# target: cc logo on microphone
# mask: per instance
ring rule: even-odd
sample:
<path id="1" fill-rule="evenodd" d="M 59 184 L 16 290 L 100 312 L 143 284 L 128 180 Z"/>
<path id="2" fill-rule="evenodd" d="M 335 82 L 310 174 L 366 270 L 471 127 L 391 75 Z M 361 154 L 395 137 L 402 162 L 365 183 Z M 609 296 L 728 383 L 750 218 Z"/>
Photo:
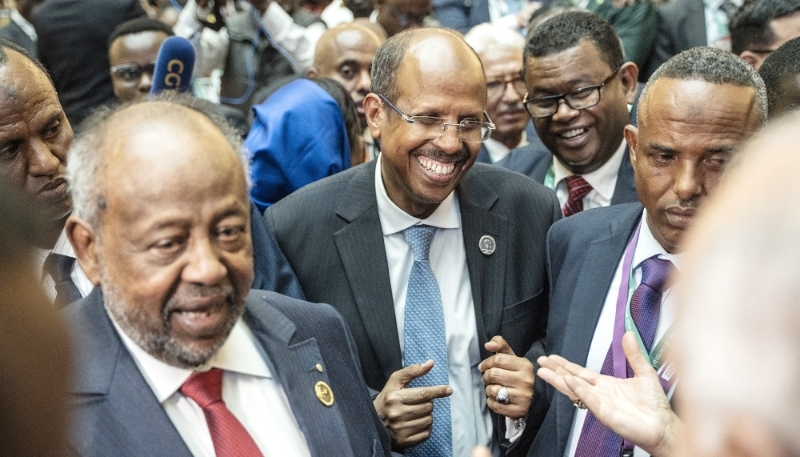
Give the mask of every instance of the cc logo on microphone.
<path id="1" fill-rule="evenodd" d="M 176 88 L 180 86 L 181 80 L 181 75 L 184 70 L 184 65 L 182 61 L 177 59 L 173 59 L 168 62 L 167 67 L 168 72 L 164 79 L 165 86 L 171 88 Z"/>

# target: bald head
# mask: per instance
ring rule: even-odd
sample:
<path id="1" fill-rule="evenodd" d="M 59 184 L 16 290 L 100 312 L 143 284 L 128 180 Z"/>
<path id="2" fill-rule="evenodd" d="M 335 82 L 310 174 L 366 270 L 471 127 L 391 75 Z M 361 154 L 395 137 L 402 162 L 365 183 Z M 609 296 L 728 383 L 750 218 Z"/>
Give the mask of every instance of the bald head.
<path id="1" fill-rule="evenodd" d="M 315 49 L 314 64 L 309 71 L 309 76 L 330 78 L 340 83 L 348 92 L 355 103 L 360 117 L 362 127 L 366 127 L 363 108 L 363 100 L 370 90 L 370 74 L 374 57 L 378 49 L 384 41 L 372 30 L 362 25 L 350 23 L 338 26 L 325 32 L 319 40 Z"/>
<path id="2" fill-rule="evenodd" d="M 68 174 L 75 195 L 76 211 L 67 222 L 66 230 L 83 270 L 90 281 L 101 289 L 107 310 L 125 334 L 152 356 L 172 366 L 187 368 L 205 364 L 222 345 L 244 310 L 244 301 L 253 279 L 253 267 L 247 173 L 234 145 L 210 115 L 192 107 L 165 100 L 155 100 L 130 105 L 92 121 L 78 140 L 73 151 L 76 160 L 69 165 Z"/>
<path id="3" fill-rule="evenodd" d="M 677 336 L 683 383 L 682 410 L 689 421 L 686 456 L 735 455 L 734 449 L 756 450 L 751 455 L 800 455 L 800 426 L 795 419 L 800 411 L 800 361 L 797 357 L 800 347 L 800 315 L 797 304 L 800 297 L 800 258 L 796 255 L 800 247 L 800 209 L 790 201 L 800 194 L 800 181 L 796 176 L 800 161 L 797 149 L 800 137 L 797 127 L 800 117 L 793 115 L 761 131 L 742 151 L 739 162 L 732 168 L 689 237 L 686 265 L 679 293 L 682 326 Z M 742 369 L 743 363 L 750 364 L 752 369 Z"/>

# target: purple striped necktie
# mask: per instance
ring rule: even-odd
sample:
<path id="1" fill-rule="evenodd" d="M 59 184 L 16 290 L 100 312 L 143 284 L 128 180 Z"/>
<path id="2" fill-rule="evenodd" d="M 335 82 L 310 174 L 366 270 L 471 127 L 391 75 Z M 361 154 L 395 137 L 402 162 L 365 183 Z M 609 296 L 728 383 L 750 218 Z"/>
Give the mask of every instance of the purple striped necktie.
<path id="1" fill-rule="evenodd" d="M 581 176 L 576 175 L 565 178 L 568 191 L 568 197 L 567 201 L 561 211 L 566 218 L 583 210 L 583 198 L 593 190 L 592 186 Z"/>
<path id="2" fill-rule="evenodd" d="M 672 270 L 672 263 L 667 260 L 658 258 L 654 256 L 642 262 L 642 279 L 641 283 L 634 292 L 631 301 L 631 315 L 648 352 L 652 349 L 659 318 L 663 288 L 667 278 Z M 596 418 L 591 412 L 587 412 L 574 457 L 619 457 L 623 441 L 621 437 L 598 422 Z M 613 352 L 610 346 L 601 369 L 601 374 L 613 376 Z M 626 362 L 627 372 L 627 377 L 633 377 L 632 368 Z M 628 279 L 622 278 L 623 282 Z"/>

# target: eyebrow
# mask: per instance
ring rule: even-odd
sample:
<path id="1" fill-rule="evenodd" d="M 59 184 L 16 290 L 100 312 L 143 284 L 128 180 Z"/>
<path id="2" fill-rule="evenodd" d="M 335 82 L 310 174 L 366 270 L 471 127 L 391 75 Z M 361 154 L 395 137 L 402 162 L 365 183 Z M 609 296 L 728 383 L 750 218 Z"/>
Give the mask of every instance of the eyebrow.
<path id="1" fill-rule="evenodd" d="M 719 147 L 711 148 L 706 150 L 707 153 L 728 153 L 733 152 L 737 149 L 737 145 L 727 145 Z M 654 142 L 647 145 L 651 149 L 663 152 L 673 153 L 678 152 L 674 149 Z"/>

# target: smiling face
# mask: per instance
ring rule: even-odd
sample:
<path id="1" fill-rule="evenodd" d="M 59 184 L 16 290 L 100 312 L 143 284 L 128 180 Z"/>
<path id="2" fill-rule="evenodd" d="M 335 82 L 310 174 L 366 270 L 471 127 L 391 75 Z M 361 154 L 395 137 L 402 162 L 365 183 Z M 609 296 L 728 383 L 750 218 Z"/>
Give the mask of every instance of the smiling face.
<path id="1" fill-rule="evenodd" d="M 741 142 L 760 126 L 761 116 L 757 114 L 754 89 L 730 84 L 715 84 L 702 81 L 682 80 L 663 78 L 653 83 L 639 109 L 639 127 L 627 126 L 625 134 L 629 146 L 637 193 L 648 214 L 648 225 L 656 240 L 670 253 L 679 252 L 681 240 L 701 204 L 716 187 L 727 164 Z"/>
<path id="2" fill-rule="evenodd" d="M 601 88 L 600 101 L 594 106 L 580 110 L 571 109 L 562 99 L 559 103 L 557 112 L 549 117 L 533 119 L 537 132 L 545 145 L 572 173 L 585 174 L 593 171 L 605 164 L 619 147 L 623 139 L 623 131 L 628 120 L 627 104 L 633 102 L 636 92 L 636 80 L 638 73 L 634 64 L 626 63 L 620 68 L 617 77 Z M 564 51 L 541 57 L 529 57 L 526 63 L 525 74 L 529 100 L 546 96 L 565 94 L 580 88 L 601 84 L 614 71 L 591 40 L 583 39 L 575 46 Z"/>
<path id="3" fill-rule="evenodd" d="M 221 132 L 203 116 L 191 110 L 168 105 L 160 117 L 153 106 L 137 105 L 127 110 L 147 114 L 114 129 L 105 144 L 108 164 L 101 181 L 107 209 L 102 214 L 96 241 L 97 264 L 87 269 L 87 276 L 101 287 L 109 311 L 126 334 L 153 356 L 171 365 L 189 367 L 204 363 L 219 349 L 243 311 L 245 298 L 253 279 L 252 247 L 249 229 L 249 207 L 243 168 L 237 156 Z"/>
<path id="4" fill-rule="evenodd" d="M 347 24 L 330 30 L 323 35 L 318 43 L 315 51 L 313 75 L 333 79 L 342 84 L 356 104 L 362 127 L 367 127 L 363 108 L 363 100 L 370 90 L 370 74 L 373 60 L 377 51 L 381 44 L 381 40 L 375 33 L 363 26 L 351 24 Z"/>
<path id="5" fill-rule="evenodd" d="M 70 213 L 72 204 L 65 179 L 67 151 L 73 140 L 73 132 L 60 104 L 53 85 L 44 73 L 31 62 L 15 51 L 6 48 L 7 62 L 0 70 L 0 169 L 2 175 L 36 201 L 47 211 L 46 216 L 48 220 L 61 220 Z"/>
<path id="6" fill-rule="evenodd" d="M 480 143 L 461 142 L 454 127 L 449 126 L 444 134 L 432 141 L 414 135 L 415 126 L 406 122 L 374 94 L 370 94 L 365 101 L 368 121 L 373 135 L 381 141 L 383 182 L 389 197 L 396 205 L 412 216 L 422 218 L 429 216 L 452 191 L 476 159 Z M 447 32 L 432 31 L 410 45 L 397 72 L 397 99 L 393 102 L 399 109 L 412 116 L 424 115 L 445 118 L 447 123 L 457 124 L 464 120 L 482 121 L 486 95 L 485 78 L 478 58 L 463 41 Z"/>
<path id="7" fill-rule="evenodd" d="M 514 84 L 508 82 L 520 78 L 520 72 L 522 68 L 523 53 L 522 49 L 517 50 L 503 49 L 494 49 L 481 55 L 480 56 L 485 69 L 486 79 L 489 84 L 500 82 L 504 85 L 502 93 L 486 100 L 486 110 L 497 129 L 492 133 L 492 137 L 512 148 L 518 146 L 522 133 L 530 119 L 522 104 L 524 93 L 520 93 L 514 88 Z"/>

